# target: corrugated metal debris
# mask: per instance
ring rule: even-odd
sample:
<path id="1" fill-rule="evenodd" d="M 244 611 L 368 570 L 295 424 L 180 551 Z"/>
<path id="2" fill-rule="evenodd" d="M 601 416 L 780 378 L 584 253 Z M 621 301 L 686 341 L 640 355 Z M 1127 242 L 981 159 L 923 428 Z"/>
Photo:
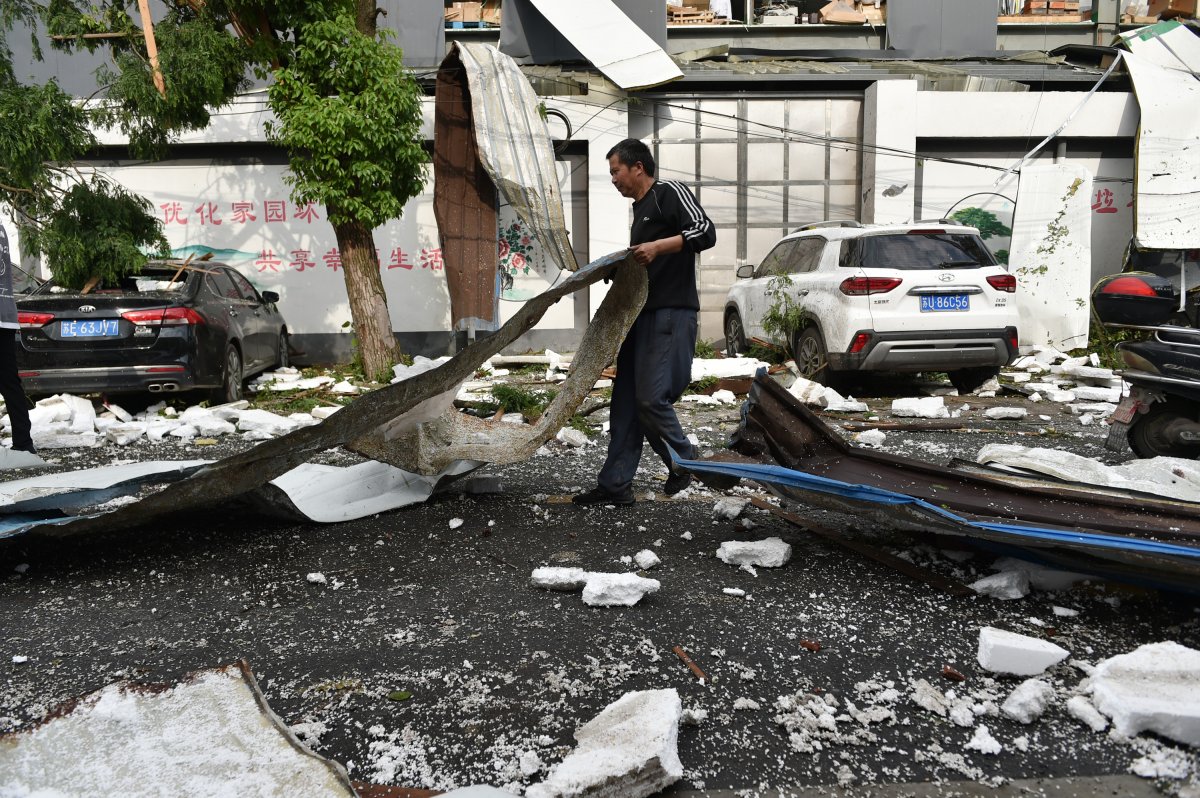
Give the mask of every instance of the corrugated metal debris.
<path id="1" fill-rule="evenodd" d="M 679 461 L 702 478 L 708 474 L 757 480 L 791 501 L 858 515 L 907 532 L 959 536 L 976 546 L 996 551 L 1019 551 L 1021 556 L 1115 579 L 1190 592 L 1200 591 L 1200 507 L 1193 503 L 1156 499 L 1109 490 L 1096 492 L 1055 483 L 1016 485 L 999 477 L 927 463 L 901 456 L 851 447 L 774 381 L 759 375 L 752 388 L 742 423 L 730 444 L 741 455 L 773 461 L 779 465 Z"/>

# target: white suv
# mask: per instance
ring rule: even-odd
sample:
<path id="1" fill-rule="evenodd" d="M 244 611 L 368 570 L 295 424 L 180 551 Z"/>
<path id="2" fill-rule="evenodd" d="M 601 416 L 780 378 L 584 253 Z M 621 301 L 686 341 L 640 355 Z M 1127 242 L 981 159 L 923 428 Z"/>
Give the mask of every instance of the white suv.
<path id="1" fill-rule="evenodd" d="M 724 322 L 727 355 L 745 350 L 749 338 L 775 339 L 763 328 L 763 319 L 784 297 L 795 311 L 788 316 L 795 324 L 786 341 L 803 376 L 829 383 L 851 371 L 945 371 L 960 391 L 974 390 L 1017 354 L 1016 279 L 992 255 L 975 229 L 946 219 L 912 224 L 864 225 L 850 220 L 812 223 L 781 239 L 757 267 L 743 265 L 727 295 Z"/>

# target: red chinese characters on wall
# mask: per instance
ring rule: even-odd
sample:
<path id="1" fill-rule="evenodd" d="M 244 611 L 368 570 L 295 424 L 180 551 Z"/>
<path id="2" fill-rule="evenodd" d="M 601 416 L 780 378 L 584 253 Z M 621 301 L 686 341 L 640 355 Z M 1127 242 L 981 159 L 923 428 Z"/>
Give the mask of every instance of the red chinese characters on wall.
<path id="1" fill-rule="evenodd" d="M 183 201 L 167 201 L 159 205 L 164 225 L 188 225 L 193 222 L 199 227 L 214 227 L 229 224 L 221 232 L 235 225 L 274 225 L 303 223 L 310 225 L 323 221 L 322 210 L 314 203 L 297 205 L 286 200 L 273 198 L 258 200 L 239 199 L 223 203 L 201 199 L 189 210 Z M 274 248 L 262 247 L 252 262 L 258 273 L 312 273 L 320 263 L 335 273 L 342 271 L 343 265 L 340 252 L 336 245 L 320 254 L 320 249 L 308 248 L 289 249 L 285 243 L 278 256 Z M 417 269 L 439 272 L 444 269 L 442 250 L 436 247 L 422 248 L 416 251 L 393 247 L 385 260 L 377 249 L 376 256 L 381 271 L 389 270 L 413 271 Z"/>
<path id="2" fill-rule="evenodd" d="M 265 249 L 261 251 L 260 256 L 255 262 L 255 267 L 259 272 L 270 271 L 278 273 L 283 264 L 282 260 L 275 256 L 273 250 Z"/>
<path id="3" fill-rule="evenodd" d="M 159 205 L 164 224 L 187 225 L 193 214 L 200 225 L 221 225 L 225 220 L 223 207 L 227 207 L 231 221 L 242 224 L 259 221 L 258 202 L 247 200 L 231 201 L 226 205 L 202 199 L 190 214 L 184 210 L 184 203 L 176 201 L 164 202 Z M 262 221 L 270 225 L 288 222 L 288 201 L 280 199 L 268 199 L 261 202 Z M 314 202 L 302 206 L 293 204 L 291 218 L 310 224 L 323 219 Z"/>
<path id="4" fill-rule="evenodd" d="M 1113 195 L 1111 191 L 1107 189 L 1100 189 L 1096 191 L 1095 198 L 1091 207 L 1094 212 L 1104 214 L 1118 213 L 1118 209 L 1113 203 Z"/>

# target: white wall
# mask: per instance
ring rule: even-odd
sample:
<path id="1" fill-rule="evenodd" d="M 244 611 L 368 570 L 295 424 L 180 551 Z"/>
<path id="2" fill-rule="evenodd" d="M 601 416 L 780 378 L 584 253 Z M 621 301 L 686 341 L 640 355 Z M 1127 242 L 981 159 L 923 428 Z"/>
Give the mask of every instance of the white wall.
<path id="1" fill-rule="evenodd" d="M 1131 153 L 1140 120 L 1135 96 L 1126 92 L 1096 92 L 1081 105 L 1085 92 L 911 92 L 880 83 L 865 96 L 864 140 L 897 147 L 897 132 L 913 131 L 918 157 L 908 161 L 917 190 L 892 199 L 907 200 L 911 218 L 934 218 L 968 206 L 990 211 L 1010 227 L 1018 181 L 1015 173 L 1004 174 L 1046 136 L 1056 136 L 1031 162 L 1055 160 L 1058 142 L 1065 143 L 1067 161 L 1080 163 L 1091 172 L 1095 181 L 1092 194 L 1092 278 L 1120 271 L 1122 254 L 1132 232 L 1132 159 L 1111 155 L 1114 141 L 1126 143 Z M 897 203 L 881 206 L 883 189 L 905 182 L 904 161 L 896 157 L 864 156 L 864 192 L 874 191 L 874 218 L 870 218 L 864 202 L 864 221 L 904 221 L 905 215 Z M 955 152 L 939 152 L 929 140 L 954 141 Z M 991 238 L 986 243 L 995 250 L 1009 248 L 1007 238 Z"/>
<path id="2" fill-rule="evenodd" d="M 285 165 L 227 166 L 204 162 L 172 162 L 164 164 L 121 167 L 106 170 L 113 178 L 146 197 L 158 209 L 168 240 L 174 248 L 211 248 L 259 287 L 279 291 L 286 316 L 297 333 L 339 333 L 350 315 L 341 271 L 326 265 L 323 256 L 336 248 L 336 239 L 322 207 L 315 208 L 318 219 L 297 219 L 284 181 Z M 397 332 L 449 331 L 449 298 L 442 270 L 422 267 L 422 258 L 441 250 L 433 209 L 432 167 L 425 191 L 409 202 L 402 217 L 377 228 L 375 235 L 394 328 Z M 626 135 L 624 102 L 600 109 L 577 98 L 545 98 L 548 106 L 566 112 L 573 129 L 573 141 L 588 141 L 586 192 L 575 200 L 585 203 L 590 237 L 584 248 L 591 258 L 624 248 L 628 242 L 629 204 L 610 184 L 604 152 Z M 266 143 L 265 124 L 272 118 L 262 93 L 239 97 L 233 105 L 215 112 L 209 129 L 182 135 L 180 144 Z M 535 330 L 570 330 L 576 325 L 573 304 L 560 301 L 539 323 Z M 425 138 L 433 138 L 433 98 L 423 101 Z M 252 202 L 255 220 L 234 218 L 234 202 Z M 267 223 L 264 204 L 269 200 L 277 212 L 282 203 L 286 220 Z M 102 144 L 121 145 L 125 140 L 117 131 L 100 131 Z M 524 282 L 522 294 L 541 291 L 550 284 L 533 278 Z M 500 305 L 502 323 L 519 309 L 520 302 L 503 301 Z M 597 307 L 606 288 L 594 286 L 589 309 Z M 568 167 L 560 167 L 564 197 L 570 196 Z M 549 119 L 552 135 L 566 135 L 559 122 Z M 211 207 L 220 225 L 201 215 Z"/>

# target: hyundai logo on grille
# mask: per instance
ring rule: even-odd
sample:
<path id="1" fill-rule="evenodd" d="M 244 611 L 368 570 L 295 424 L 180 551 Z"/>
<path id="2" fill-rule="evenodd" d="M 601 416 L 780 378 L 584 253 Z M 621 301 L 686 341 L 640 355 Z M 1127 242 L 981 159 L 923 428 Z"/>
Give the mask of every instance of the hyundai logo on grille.
<path id="1" fill-rule="evenodd" d="M 78 311 L 82 313 L 91 313 L 96 311 L 96 307 L 91 305 L 83 305 L 78 308 Z"/>
<path id="2" fill-rule="evenodd" d="M 948 273 L 941 273 L 938 275 L 938 279 L 943 282 L 947 282 L 955 280 L 955 275 Z"/>

